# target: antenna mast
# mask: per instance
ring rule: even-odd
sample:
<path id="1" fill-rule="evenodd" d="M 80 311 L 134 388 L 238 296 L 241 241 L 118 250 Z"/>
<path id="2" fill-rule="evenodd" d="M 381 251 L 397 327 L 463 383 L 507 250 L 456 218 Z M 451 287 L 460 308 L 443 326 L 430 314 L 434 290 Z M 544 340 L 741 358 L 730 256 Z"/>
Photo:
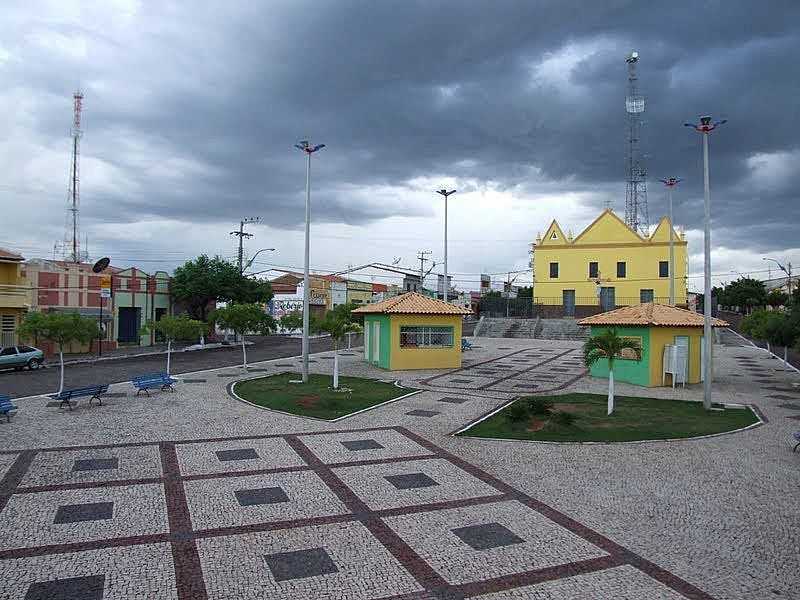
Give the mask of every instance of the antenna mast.
<path id="1" fill-rule="evenodd" d="M 646 178 L 647 172 L 640 146 L 640 138 L 642 122 L 641 116 L 645 110 L 645 100 L 638 90 L 638 80 L 636 68 L 639 58 L 638 52 L 633 51 L 626 59 L 628 67 L 628 91 L 626 99 L 627 125 L 628 129 L 627 152 L 627 168 L 625 220 L 629 227 L 645 236 L 649 236 L 649 217 L 647 203 Z"/>
<path id="2" fill-rule="evenodd" d="M 79 231 L 80 183 L 80 168 L 79 164 L 80 156 L 81 120 L 83 93 L 78 89 L 73 96 L 73 121 L 71 133 L 72 141 L 72 155 L 68 195 L 67 218 L 65 241 L 65 259 L 78 264 L 85 258 L 80 250 Z"/>

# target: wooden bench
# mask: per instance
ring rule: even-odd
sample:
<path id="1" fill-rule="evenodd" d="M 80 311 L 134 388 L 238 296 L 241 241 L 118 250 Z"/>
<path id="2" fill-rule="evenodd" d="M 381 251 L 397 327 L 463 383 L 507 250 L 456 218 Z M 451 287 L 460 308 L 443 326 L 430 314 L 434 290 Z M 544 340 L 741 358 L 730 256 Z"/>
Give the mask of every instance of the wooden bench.
<path id="1" fill-rule="evenodd" d="M 471 350 L 472 348 L 472 344 L 467 339 L 463 338 L 462 337 L 462 341 L 461 348 L 462 352 L 467 350 Z"/>
<path id="2" fill-rule="evenodd" d="M 101 396 L 108 391 L 109 384 L 95 385 L 65 390 L 61 392 L 50 396 L 53 400 L 60 400 L 59 409 L 65 404 L 72 410 L 71 402 L 72 398 L 89 397 L 89 406 L 95 399 L 102 407 L 102 401 Z"/>
<path id="3" fill-rule="evenodd" d="M 793 436 L 797 442 L 793 449 L 794 453 L 800 445 L 800 431 L 797 431 L 793 433 Z"/>
<path id="4" fill-rule="evenodd" d="M 0 414 L 4 414 L 6 417 L 9 423 L 11 418 L 11 413 L 17 411 L 17 406 L 12 403 L 10 396 L 6 395 L 0 395 Z"/>
<path id="5" fill-rule="evenodd" d="M 174 391 L 173 384 L 178 381 L 165 373 L 152 373 L 135 377 L 131 382 L 137 389 L 137 397 L 143 390 L 149 398 L 149 389 L 156 389 Z"/>

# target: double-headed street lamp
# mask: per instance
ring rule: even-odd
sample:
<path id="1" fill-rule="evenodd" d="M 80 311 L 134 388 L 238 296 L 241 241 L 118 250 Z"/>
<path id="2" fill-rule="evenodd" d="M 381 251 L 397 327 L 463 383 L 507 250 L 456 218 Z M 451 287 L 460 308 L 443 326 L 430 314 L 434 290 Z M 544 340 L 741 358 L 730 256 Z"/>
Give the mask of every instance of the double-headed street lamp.
<path id="1" fill-rule="evenodd" d="M 703 145 L 704 179 L 704 351 L 703 361 L 704 395 L 704 409 L 711 410 L 711 380 L 712 376 L 711 365 L 713 344 L 712 340 L 711 317 L 711 232 L 709 167 L 708 150 L 708 135 L 719 126 L 727 122 L 727 120 L 723 120 L 712 123 L 710 116 L 700 116 L 700 124 L 684 123 L 702 135 Z"/>
<path id="2" fill-rule="evenodd" d="M 774 262 L 787 276 L 787 286 L 788 294 L 791 298 L 792 292 L 792 266 L 791 262 L 787 262 L 787 266 L 785 266 L 781 263 L 775 259 L 771 258 L 763 258 L 762 260 Z"/>
<path id="3" fill-rule="evenodd" d="M 668 196 L 668 216 L 670 225 L 669 240 L 669 304 L 675 306 L 675 291 L 674 268 L 674 233 L 673 210 L 673 188 L 682 180 L 674 177 L 659 180 L 667 186 Z"/>
<path id="4" fill-rule="evenodd" d="M 447 191 L 446 189 L 437 190 L 437 193 L 443 196 L 445 201 L 444 206 L 444 285 L 444 300 L 449 303 L 448 261 L 448 208 L 447 203 L 448 197 L 456 192 L 456 190 Z"/>
<path id="5" fill-rule="evenodd" d="M 309 266 L 310 244 L 310 182 L 311 160 L 312 154 L 325 147 L 325 144 L 311 145 L 308 140 L 303 140 L 294 146 L 304 152 L 307 157 L 306 182 L 305 223 L 305 250 L 304 273 L 303 314 L 302 353 L 302 382 L 307 384 L 309 377 L 309 335 L 310 287 Z"/>

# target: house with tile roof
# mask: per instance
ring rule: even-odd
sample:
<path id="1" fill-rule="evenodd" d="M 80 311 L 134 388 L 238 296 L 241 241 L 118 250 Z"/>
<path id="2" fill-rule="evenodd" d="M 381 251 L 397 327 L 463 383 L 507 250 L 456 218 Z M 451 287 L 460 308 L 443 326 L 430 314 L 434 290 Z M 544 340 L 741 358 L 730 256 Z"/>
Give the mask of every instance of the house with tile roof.
<path id="1" fill-rule="evenodd" d="M 634 338 L 638 341 L 642 349 L 641 361 L 637 361 L 634 355 L 626 352 L 616 358 L 614 364 L 614 376 L 616 380 L 648 387 L 662 386 L 678 382 L 693 384 L 702 382 L 703 336 L 704 316 L 679 307 L 650 302 L 620 308 L 579 320 L 578 325 L 590 327 L 592 337 L 613 329 L 620 336 Z M 597 361 L 591 368 L 591 376 L 608 378 L 608 361 Z M 712 327 L 727 327 L 728 323 L 719 319 L 712 319 Z"/>
<path id="2" fill-rule="evenodd" d="M 388 370 L 439 369 L 459 368 L 461 364 L 462 321 L 464 316 L 471 314 L 470 310 L 414 292 L 410 292 L 375 303 L 359 307 L 351 312 L 356 315 L 364 315 L 364 359 L 371 364 Z"/>

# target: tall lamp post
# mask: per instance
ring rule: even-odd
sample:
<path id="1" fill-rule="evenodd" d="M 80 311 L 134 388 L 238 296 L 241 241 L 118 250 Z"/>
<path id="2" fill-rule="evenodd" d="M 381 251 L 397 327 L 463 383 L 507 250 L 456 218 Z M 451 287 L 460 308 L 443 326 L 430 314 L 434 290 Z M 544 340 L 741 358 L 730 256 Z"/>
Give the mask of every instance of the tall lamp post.
<path id="1" fill-rule="evenodd" d="M 448 197 L 456 192 L 456 190 L 447 191 L 446 189 L 441 189 L 436 192 L 444 197 L 444 247 L 444 300 L 449 303 L 448 262 L 448 202 L 447 204 Z"/>
<path id="2" fill-rule="evenodd" d="M 668 216 L 670 225 L 669 240 L 669 304 L 675 306 L 675 290 L 674 267 L 674 233 L 673 210 L 673 188 L 682 180 L 674 177 L 659 180 L 667 186 L 668 196 Z"/>
<path id="3" fill-rule="evenodd" d="M 325 144 L 311 145 L 308 140 L 303 140 L 294 146 L 305 153 L 307 157 L 306 182 L 305 223 L 305 249 L 304 272 L 303 315 L 302 350 L 302 382 L 307 384 L 309 377 L 308 369 L 309 359 L 309 312 L 310 290 L 309 264 L 310 246 L 310 184 L 311 158 L 312 154 L 325 147 Z"/>
<path id="4" fill-rule="evenodd" d="M 711 410 L 711 380 L 712 376 L 711 363 L 711 355 L 713 347 L 711 321 L 711 231 L 709 166 L 708 151 L 708 135 L 719 126 L 727 122 L 727 120 L 723 120 L 712 123 L 710 116 L 700 116 L 700 124 L 684 123 L 702 135 L 704 172 L 704 351 L 703 369 L 704 387 L 704 409 Z"/>

